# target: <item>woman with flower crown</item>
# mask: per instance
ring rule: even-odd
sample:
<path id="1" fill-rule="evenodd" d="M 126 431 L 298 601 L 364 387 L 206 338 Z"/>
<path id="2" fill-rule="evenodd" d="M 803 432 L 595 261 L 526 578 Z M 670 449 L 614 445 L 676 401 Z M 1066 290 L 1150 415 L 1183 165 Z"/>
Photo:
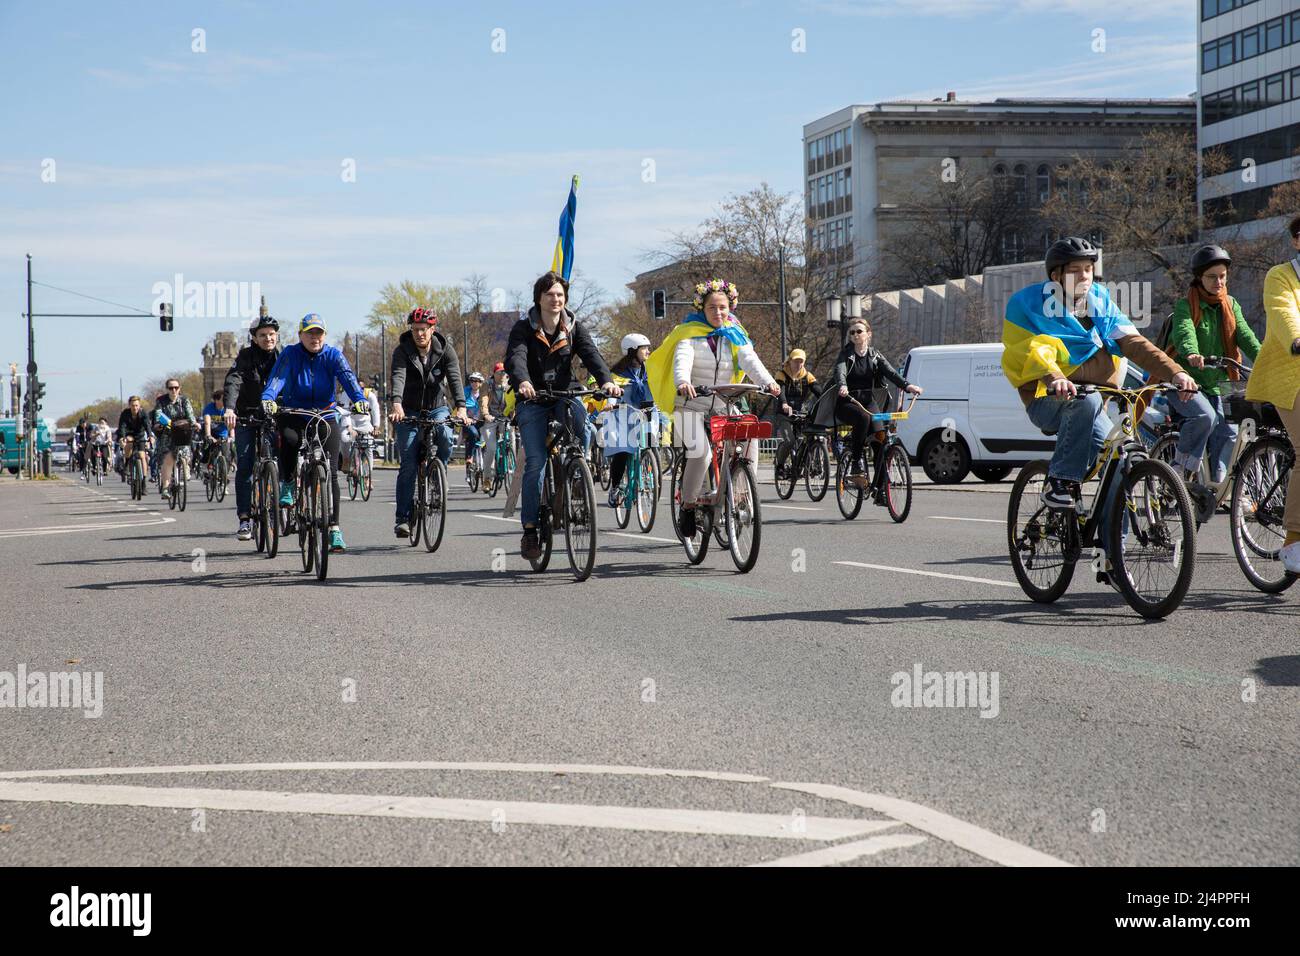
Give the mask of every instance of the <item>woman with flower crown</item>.
<path id="1" fill-rule="evenodd" d="M 712 456 L 708 438 L 707 416 L 724 411 L 716 397 L 698 397 L 695 389 L 701 385 L 736 384 L 746 375 L 774 395 L 780 395 L 780 387 L 758 357 L 750 338 L 733 312 L 739 296 L 735 284 L 716 278 L 695 285 L 694 305 L 697 311 L 687 316 L 652 354 L 645 365 L 655 402 L 661 411 L 674 413 L 674 435 L 680 435 L 687 459 L 681 486 L 680 533 L 688 539 L 696 534 L 695 506 Z M 750 441 L 747 453 L 757 467 L 758 442 Z"/>

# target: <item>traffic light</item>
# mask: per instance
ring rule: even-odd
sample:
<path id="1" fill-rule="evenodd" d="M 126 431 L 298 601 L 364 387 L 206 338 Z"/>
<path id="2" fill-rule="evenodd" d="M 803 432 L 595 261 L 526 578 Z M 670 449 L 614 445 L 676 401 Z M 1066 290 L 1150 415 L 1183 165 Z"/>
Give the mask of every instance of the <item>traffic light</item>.
<path id="1" fill-rule="evenodd" d="M 160 332 L 169 332 L 173 331 L 173 317 L 170 304 L 166 303 L 160 303 Z"/>
<path id="2" fill-rule="evenodd" d="M 654 290 L 652 293 L 652 317 L 657 320 L 666 318 L 666 292 L 663 290 Z"/>
<path id="3" fill-rule="evenodd" d="M 42 407 L 42 401 L 45 395 L 46 388 L 45 383 L 39 380 L 33 380 L 32 385 L 32 394 L 35 410 L 40 411 Z"/>

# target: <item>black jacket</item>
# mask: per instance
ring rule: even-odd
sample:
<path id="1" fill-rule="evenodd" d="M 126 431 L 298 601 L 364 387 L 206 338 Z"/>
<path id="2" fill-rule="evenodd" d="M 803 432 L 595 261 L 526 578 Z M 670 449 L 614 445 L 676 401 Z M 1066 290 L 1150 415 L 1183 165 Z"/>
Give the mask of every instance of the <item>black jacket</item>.
<path id="1" fill-rule="evenodd" d="M 150 429 L 150 413 L 142 407 L 138 415 L 132 415 L 129 406 L 122 411 L 115 437 L 119 439 L 130 437 L 134 438 L 140 435 L 147 435 Z"/>
<path id="2" fill-rule="evenodd" d="M 852 393 L 884 388 L 883 382 L 888 381 L 901 389 L 906 388 L 909 383 L 897 373 L 883 354 L 873 348 L 869 348 L 866 356 L 858 357 L 850 343 L 841 352 L 832 376 L 832 386 L 837 389 L 847 385 Z"/>
<path id="3" fill-rule="evenodd" d="M 548 343 L 542 333 L 539 309 L 535 305 L 525 318 L 515 323 L 510 332 L 504 361 L 510 384 L 517 392 L 522 382 L 529 381 L 535 389 L 567 390 L 576 384 L 571 365 L 576 356 L 601 386 L 612 381 L 609 369 L 586 328 L 577 321 L 571 312 L 565 310 L 555 339 Z"/>
<path id="4" fill-rule="evenodd" d="M 458 408 L 465 406 L 463 386 L 458 358 L 453 345 L 441 333 L 434 331 L 431 337 L 430 352 L 427 360 L 421 359 L 410 330 L 401 334 L 392 355 L 390 378 L 390 395 L 401 402 L 405 414 L 409 415 L 443 406 Z"/>
<path id="5" fill-rule="evenodd" d="M 783 401 L 798 413 L 801 409 L 808 413 L 812 400 L 821 394 L 823 387 L 810 373 L 799 380 L 791 379 L 783 368 L 777 372 L 774 378 L 781 387 L 782 393 L 780 397 L 774 399 L 778 412 Z"/>
<path id="6" fill-rule="evenodd" d="M 234 409 L 238 416 L 247 417 L 260 410 L 262 392 L 280 353 L 280 348 L 265 350 L 254 344 L 243 347 L 238 353 L 235 361 L 224 380 L 225 406 Z"/>

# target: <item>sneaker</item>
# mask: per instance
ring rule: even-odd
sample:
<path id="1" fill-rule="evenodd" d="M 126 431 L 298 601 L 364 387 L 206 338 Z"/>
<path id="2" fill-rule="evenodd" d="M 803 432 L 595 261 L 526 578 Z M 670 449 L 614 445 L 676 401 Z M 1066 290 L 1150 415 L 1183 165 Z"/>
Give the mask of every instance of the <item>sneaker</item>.
<path id="1" fill-rule="evenodd" d="M 338 527 L 330 528 L 330 533 L 329 551 L 332 553 L 340 553 L 346 550 L 343 538 L 341 531 Z"/>
<path id="2" fill-rule="evenodd" d="M 281 506 L 293 506 L 294 502 L 294 489 L 292 483 L 281 479 L 280 486 L 280 495 L 279 502 Z"/>
<path id="3" fill-rule="evenodd" d="M 1300 542 L 1295 542 L 1285 546 L 1279 550 L 1279 557 L 1285 569 L 1292 573 L 1300 574 Z"/>
<path id="4" fill-rule="evenodd" d="M 1041 501 L 1044 506 L 1052 510 L 1063 510 L 1072 511 L 1076 509 L 1081 499 L 1081 485 L 1077 482 L 1049 476 L 1041 495 Z"/>
<path id="5" fill-rule="evenodd" d="M 679 512 L 679 531 L 683 538 L 694 538 L 697 532 L 696 513 L 696 508 L 688 508 L 682 507 Z"/>
<path id="6" fill-rule="evenodd" d="M 169 501 L 171 496 L 168 489 L 165 488 L 160 490 L 160 496 L 163 501 Z"/>
<path id="7" fill-rule="evenodd" d="M 246 541 L 252 539 L 252 533 L 251 520 L 246 518 L 240 520 L 237 533 L 237 540 Z"/>
<path id="8" fill-rule="evenodd" d="M 410 533 L 409 523 L 406 521 L 399 521 L 394 528 L 395 537 L 400 538 L 408 538 Z"/>
<path id="9" fill-rule="evenodd" d="M 611 509 L 616 509 L 619 507 L 620 497 L 618 490 L 614 488 L 611 488 L 608 495 L 608 504 Z"/>
<path id="10" fill-rule="evenodd" d="M 521 556 L 526 560 L 535 560 L 541 557 L 542 551 L 540 545 L 538 534 L 535 528 L 526 528 L 523 533 L 521 540 Z"/>

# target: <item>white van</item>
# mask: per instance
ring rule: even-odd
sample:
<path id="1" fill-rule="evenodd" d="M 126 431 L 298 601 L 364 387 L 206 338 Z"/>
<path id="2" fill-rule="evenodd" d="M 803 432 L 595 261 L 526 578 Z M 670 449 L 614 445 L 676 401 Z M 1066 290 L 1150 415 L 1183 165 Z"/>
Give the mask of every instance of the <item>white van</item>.
<path id="1" fill-rule="evenodd" d="M 1044 434 L 1030 422 L 1018 393 L 1001 369 L 1002 343 L 916 347 L 908 355 L 901 374 L 909 381 L 924 388 L 907 420 L 899 422 L 898 433 L 914 463 L 919 464 L 934 483 L 961 482 L 971 471 L 983 481 L 1002 481 L 1015 467 L 1037 459 L 1050 457 L 1055 447 L 1055 438 Z"/>

